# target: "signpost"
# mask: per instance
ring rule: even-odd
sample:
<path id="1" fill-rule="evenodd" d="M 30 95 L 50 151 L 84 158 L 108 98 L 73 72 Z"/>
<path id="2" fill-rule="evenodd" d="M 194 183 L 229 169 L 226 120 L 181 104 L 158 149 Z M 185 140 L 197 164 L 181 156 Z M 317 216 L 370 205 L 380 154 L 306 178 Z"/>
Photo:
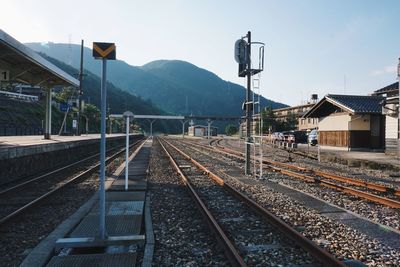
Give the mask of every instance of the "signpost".
<path id="1" fill-rule="evenodd" d="M 133 117 L 134 115 L 132 112 L 128 111 L 127 111 L 123 113 L 123 115 L 126 119 L 126 148 L 125 173 L 125 191 L 129 190 L 128 189 L 128 179 L 129 161 L 129 131 L 130 117 L 134 118 Z"/>
<path id="2" fill-rule="evenodd" d="M 60 103 L 60 111 L 63 112 L 67 112 L 70 107 L 68 104 L 64 103 Z"/>
<path id="3" fill-rule="evenodd" d="M 0 81 L 9 81 L 9 72 L 8 70 L 0 69 Z"/>
<path id="4" fill-rule="evenodd" d="M 74 119 L 72 122 L 72 127 L 75 131 L 77 128 L 77 120 Z"/>
<path id="5" fill-rule="evenodd" d="M 114 43 L 105 43 L 93 42 L 93 57 L 102 60 L 102 68 L 101 91 L 101 133 L 100 156 L 100 177 L 99 200 L 99 204 L 100 238 L 103 239 L 106 237 L 105 212 L 105 154 L 106 142 L 105 138 L 106 126 L 106 74 L 107 60 L 116 60 L 116 48 Z"/>

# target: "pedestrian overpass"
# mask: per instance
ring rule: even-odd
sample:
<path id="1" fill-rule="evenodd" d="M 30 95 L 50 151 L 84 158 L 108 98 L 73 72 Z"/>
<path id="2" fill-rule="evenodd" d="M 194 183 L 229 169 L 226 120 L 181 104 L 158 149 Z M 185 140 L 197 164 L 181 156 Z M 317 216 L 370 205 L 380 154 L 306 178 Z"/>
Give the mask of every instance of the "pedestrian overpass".
<path id="1" fill-rule="evenodd" d="M 243 118 L 236 116 L 209 116 L 203 115 L 199 116 L 193 115 L 185 116 L 181 116 L 159 115 L 139 115 L 133 114 L 133 119 L 147 119 L 150 124 L 150 134 L 152 137 L 153 133 L 152 134 L 153 123 L 157 120 L 179 120 L 182 124 L 182 137 L 184 137 L 184 134 L 185 124 L 189 121 L 194 119 L 205 120 L 207 121 L 208 129 L 208 137 L 209 139 L 210 128 L 213 121 L 218 120 L 233 120 L 241 122 L 239 121 Z M 112 114 L 108 117 L 113 118 L 124 118 L 124 114 Z"/>

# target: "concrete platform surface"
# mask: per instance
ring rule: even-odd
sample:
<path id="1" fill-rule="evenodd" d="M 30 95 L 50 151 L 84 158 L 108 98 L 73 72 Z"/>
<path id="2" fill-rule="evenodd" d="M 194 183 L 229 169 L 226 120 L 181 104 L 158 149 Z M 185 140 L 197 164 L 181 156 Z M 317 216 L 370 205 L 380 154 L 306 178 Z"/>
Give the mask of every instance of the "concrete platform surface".
<path id="1" fill-rule="evenodd" d="M 42 135 L 24 136 L 0 136 L 0 149 L 8 147 L 19 146 L 41 145 L 46 144 L 50 144 L 64 142 L 71 142 L 87 140 L 96 139 L 100 139 L 100 134 L 88 134 L 90 135 L 70 136 L 64 136 L 52 135 L 51 140 L 44 139 Z M 106 137 L 114 137 L 125 136 L 125 134 L 119 134 L 107 134 Z"/>
<path id="2" fill-rule="evenodd" d="M 54 136 L 49 140 L 45 139 L 41 136 L 0 136 L 0 160 L 10 159 L 37 154 L 79 147 L 83 145 L 96 144 L 100 142 L 100 134 L 90 134 L 92 135 L 70 136 Z M 126 136 L 123 134 L 112 134 L 110 135 L 106 135 L 107 140 L 122 139 Z M 136 135 L 132 134 L 131 138 Z"/>

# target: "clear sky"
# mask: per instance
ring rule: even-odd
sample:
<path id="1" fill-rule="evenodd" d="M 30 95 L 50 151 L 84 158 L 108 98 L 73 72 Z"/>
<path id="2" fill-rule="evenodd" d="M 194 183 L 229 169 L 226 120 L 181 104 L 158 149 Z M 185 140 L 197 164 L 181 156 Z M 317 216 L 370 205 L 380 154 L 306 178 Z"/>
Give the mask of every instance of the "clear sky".
<path id="1" fill-rule="evenodd" d="M 307 100 L 312 93 L 317 93 L 321 99 L 327 93 L 366 95 L 396 80 L 398 59 L 400 55 L 400 1 L 396 0 L 371 1 L 367 0 L 287 0 L 265 1 L 211 0 L 99 0 L 95 1 L 75 0 L 3 0 L 1 5 L 0 28 L 21 42 L 33 42 L 78 43 L 84 38 L 86 46 L 90 47 L 93 41 L 115 42 L 117 46 L 117 58 L 123 60 L 132 65 L 141 65 L 157 59 L 176 59 L 185 60 L 215 73 L 223 79 L 245 85 L 245 79 L 237 77 L 237 67 L 233 57 L 233 45 L 236 40 L 251 30 L 253 41 L 266 42 L 265 69 L 261 76 L 261 92 L 266 98 L 292 105 L 297 105 Z"/>

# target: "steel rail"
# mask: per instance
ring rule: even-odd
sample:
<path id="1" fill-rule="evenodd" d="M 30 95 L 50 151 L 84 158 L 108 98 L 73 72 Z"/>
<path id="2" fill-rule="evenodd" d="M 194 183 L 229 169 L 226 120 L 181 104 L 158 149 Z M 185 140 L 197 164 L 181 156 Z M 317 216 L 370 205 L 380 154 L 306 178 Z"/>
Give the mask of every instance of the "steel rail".
<path id="1" fill-rule="evenodd" d="M 380 192 L 400 196 L 400 188 L 398 189 L 392 188 L 384 185 L 371 182 L 362 181 L 357 179 L 342 176 L 322 171 L 318 170 L 314 170 L 306 168 L 291 165 L 274 161 L 267 161 L 265 162 L 275 165 L 293 169 L 314 174 L 315 175 L 326 178 L 342 182 L 349 184 L 363 187 L 374 190 Z M 219 139 L 217 142 L 217 147 L 234 153 L 238 153 L 244 156 L 244 154 L 238 151 L 233 150 L 220 145 L 218 141 L 223 139 Z"/>
<path id="2" fill-rule="evenodd" d="M 340 181 L 346 183 L 354 185 L 368 188 L 376 191 L 395 195 L 400 196 L 400 189 L 396 189 L 388 187 L 387 186 L 375 183 L 363 181 L 356 179 L 352 179 L 354 178 L 340 176 L 335 174 L 329 173 L 323 171 L 315 170 L 308 170 L 308 171 L 313 173 L 316 175 L 334 180 Z"/>
<path id="3" fill-rule="evenodd" d="M 286 170 L 281 168 L 286 168 L 309 173 L 315 173 L 315 175 L 320 176 L 324 178 L 335 180 L 343 182 L 349 181 L 353 181 L 353 185 L 357 185 L 371 189 L 372 185 L 376 185 L 376 188 L 380 188 L 378 184 L 370 183 L 368 187 L 363 185 L 362 182 L 356 184 L 355 179 L 330 174 L 320 171 L 316 171 L 301 167 L 299 167 L 288 164 L 263 159 L 263 163 L 273 165 L 268 167 L 274 170 L 290 176 L 292 177 L 299 178 L 308 182 L 318 183 L 320 185 L 334 189 L 362 198 L 381 204 L 388 206 L 392 208 L 400 208 L 400 201 L 398 201 L 366 192 L 355 189 L 349 187 L 336 184 L 323 179 L 321 179 L 304 174 L 294 172 Z M 243 158 L 244 154 L 238 151 L 224 147 L 219 147 L 215 150 L 222 149 L 224 153 L 231 153 L 235 155 Z M 385 187 L 385 192 L 389 193 L 395 189 Z M 396 195 L 400 194 L 399 189 L 394 191 Z M 274 167 L 272 166 L 279 166 L 280 168 Z"/>
<path id="4" fill-rule="evenodd" d="M 221 244 L 224 250 L 225 254 L 229 261 L 233 266 L 247 266 L 237 250 L 234 245 L 226 235 L 214 217 L 208 209 L 204 203 L 198 195 L 188 179 L 181 170 L 175 160 L 164 145 L 162 144 L 161 139 L 158 139 L 161 146 L 168 157 L 171 163 L 180 176 L 184 183 L 187 187 L 190 194 L 195 201 L 199 209 L 207 221 L 211 229 L 216 233 L 218 240 Z"/>
<path id="5" fill-rule="evenodd" d="M 299 245 L 308 252 L 321 262 L 323 266 L 347 266 L 337 259 L 331 254 L 321 248 L 313 242 L 305 237 L 287 224 L 282 220 L 266 209 L 242 193 L 232 186 L 227 183 L 220 177 L 209 170 L 207 168 L 175 146 L 165 140 L 163 141 L 168 144 L 184 157 L 189 160 L 193 163 L 208 176 L 214 180 L 218 184 L 234 194 L 234 195 L 238 197 L 254 210 L 256 211 L 277 228 L 286 236 L 293 241 Z"/>
<path id="6" fill-rule="evenodd" d="M 98 170 L 100 166 L 100 163 L 97 163 L 96 165 L 85 171 L 77 175 L 44 194 L 32 201 L 18 209 L 4 217 L 0 219 L 0 226 L 4 224 L 13 218 L 45 199 L 62 189 L 66 186 L 81 179 L 82 179 Z M 107 163 L 113 160 L 125 151 L 125 147 L 118 152 L 112 155 L 106 159 L 106 163 Z M 140 140 L 129 146 L 132 147 L 136 145 L 140 142 L 143 142 L 143 140 Z"/>

